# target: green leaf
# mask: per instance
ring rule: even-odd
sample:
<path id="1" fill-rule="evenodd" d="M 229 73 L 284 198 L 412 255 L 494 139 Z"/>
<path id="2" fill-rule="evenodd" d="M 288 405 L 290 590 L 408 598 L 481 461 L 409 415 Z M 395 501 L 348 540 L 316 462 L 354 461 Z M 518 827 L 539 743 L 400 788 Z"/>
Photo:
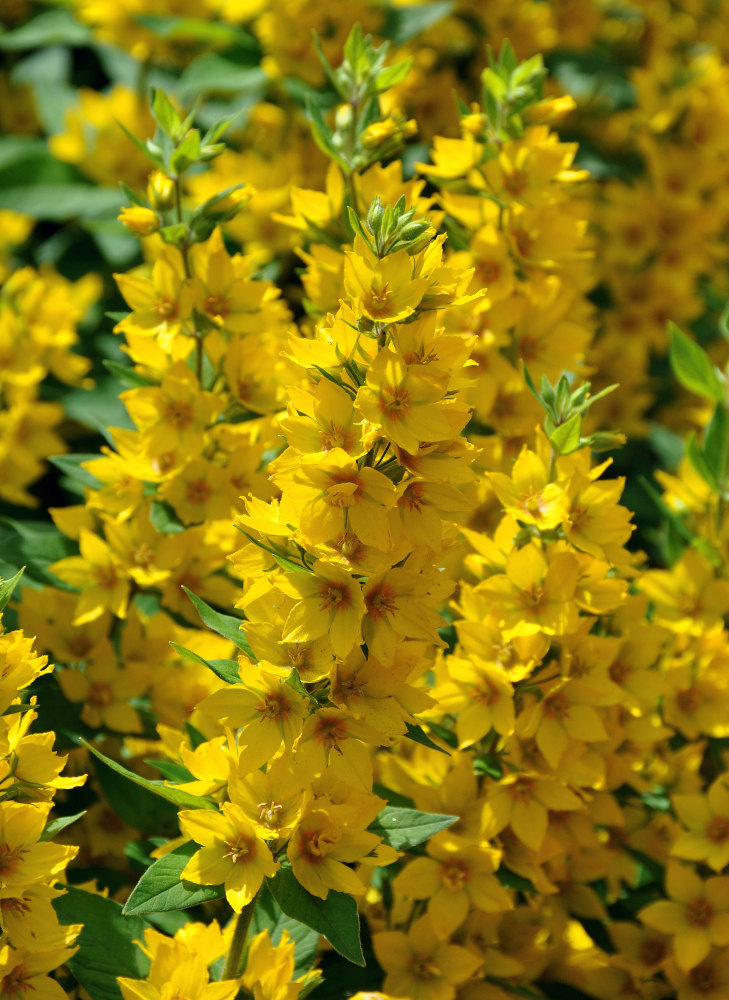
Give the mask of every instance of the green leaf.
<path id="1" fill-rule="evenodd" d="M 185 172 L 188 168 L 197 162 L 200 156 L 200 132 L 196 129 L 191 129 L 182 140 L 175 151 L 171 155 L 169 163 L 170 169 L 173 174 L 178 176 Z"/>
<path id="2" fill-rule="evenodd" d="M 724 389 L 714 366 L 705 351 L 695 342 L 687 336 L 673 323 L 669 323 L 670 343 L 670 351 L 669 355 L 672 368 L 678 380 L 689 390 L 699 395 L 719 402 L 724 399 Z"/>
<path id="3" fill-rule="evenodd" d="M 41 841 L 49 841 L 61 831 L 81 818 L 86 814 L 86 809 L 73 815 L 56 817 L 48 822 L 44 828 L 40 838 Z"/>
<path id="4" fill-rule="evenodd" d="M 412 4 L 401 7 L 388 7 L 382 33 L 387 38 L 397 44 L 402 44 L 432 27 L 451 14 L 454 4 L 448 0 L 444 2 L 436 2 Z"/>
<path id="5" fill-rule="evenodd" d="M 567 455 L 575 451 L 580 445 L 581 413 L 574 413 L 566 422 L 557 426 L 549 436 L 550 443 L 552 444 L 556 452 L 561 455 Z"/>
<path id="6" fill-rule="evenodd" d="M 194 775 L 191 774 L 184 765 L 168 759 L 163 759 L 145 758 L 145 763 L 154 768 L 162 775 L 164 779 L 173 783 L 181 783 L 195 780 Z"/>
<path id="7" fill-rule="evenodd" d="M 283 913 L 318 932 L 326 938 L 336 951 L 355 965 L 365 966 L 360 939 L 359 916 L 354 897 L 330 890 L 326 900 L 315 897 L 303 888 L 289 867 L 282 867 L 272 879 L 266 881 L 267 886 Z"/>
<path id="8" fill-rule="evenodd" d="M 31 20 L 12 31 L 0 33 L 0 49 L 8 51 L 17 51 L 27 49 L 44 48 L 56 45 L 83 46 L 92 39 L 91 29 L 74 17 L 71 11 L 61 10 L 52 10 L 41 13 Z"/>
<path id="9" fill-rule="evenodd" d="M 244 58 L 241 62 L 217 53 L 206 53 L 196 59 L 185 69 L 178 83 L 178 91 L 184 100 L 202 94 L 211 94 L 229 96 L 263 94 L 268 81 L 266 74 L 254 61 L 256 53 L 244 53 Z M 219 136 L 207 136 L 208 142 L 214 142 Z"/>
<path id="10" fill-rule="evenodd" d="M 179 132 L 181 124 L 181 118 L 162 88 L 153 89 L 152 94 L 151 110 L 155 119 L 162 129 L 170 138 L 175 139 Z"/>
<path id="11" fill-rule="evenodd" d="M 84 746 L 109 768 L 135 784 L 176 805 L 191 808 L 199 808 L 216 809 L 217 805 L 213 801 L 170 786 L 161 781 L 147 779 L 131 771 L 112 759 L 106 756 L 90 743 L 82 738 L 77 741 Z"/>
<path id="12" fill-rule="evenodd" d="M 65 894 L 52 902 L 61 924 L 82 923 L 83 928 L 77 942 L 78 950 L 66 963 L 75 978 L 94 1000 L 121 1000 L 121 992 L 117 983 L 117 976 L 143 980 L 149 971 L 150 961 L 134 942 L 144 940 L 144 933 L 149 924 L 140 917 L 123 917 L 121 905 L 113 900 L 78 888 L 68 887 Z"/>
<path id="13" fill-rule="evenodd" d="M 145 387 L 156 384 L 154 381 L 140 374 L 131 366 L 114 360 L 104 359 L 102 364 L 118 382 L 127 387 L 134 388 Z M 117 322 L 126 318 L 130 314 L 126 313 L 105 314 Z"/>
<path id="14" fill-rule="evenodd" d="M 396 850 L 404 850 L 422 843 L 432 836 L 459 821 L 459 816 L 426 813 L 411 809 L 386 806 L 367 829 L 383 838 L 385 842 Z"/>
<path id="15" fill-rule="evenodd" d="M 217 22 L 190 17 L 183 17 L 153 14 L 141 14 L 133 20 L 159 36 L 176 42 L 196 44 L 200 46 L 210 43 L 218 45 L 246 45 L 251 43 L 251 36 L 244 30 Z"/>
<path id="16" fill-rule="evenodd" d="M 705 459 L 721 489 L 725 487 L 729 473 L 729 415 L 724 404 L 720 402 L 716 406 L 710 422 L 706 429 L 703 444 L 703 451 Z"/>
<path id="17" fill-rule="evenodd" d="M 496 875 L 500 883 L 507 888 L 524 892 L 536 893 L 536 889 L 530 880 L 513 872 L 509 869 L 501 865 L 497 871 Z"/>
<path id="18" fill-rule="evenodd" d="M 167 836 L 174 836 L 177 831 L 177 810 L 174 805 L 146 789 L 139 788 L 114 770 L 98 761 L 94 761 L 94 772 L 103 793 L 114 811 L 127 825 L 146 834 L 163 833 Z"/>
<path id="19" fill-rule="evenodd" d="M 36 220 L 60 222 L 75 219 L 82 219 L 118 213 L 124 202 L 122 193 L 114 189 L 80 183 L 46 183 L 30 184 L 9 186 L 0 191 L 0 208 L 8 209 L 32 215 Z"/>
<path id="20" fill-rule="evenodd" d="M 225 895 L 223 885 L 212 886 L 202 885 L 182 880 L 182 873 L 190 858 L 201 848 L 190 840 L 156 861 L 146 870 L 133 890 L 123 909 L 124 915 L 134 915 L 186 909 L 204 902 L 221 898 Z"/>
<path id="21" fill-rule="evenodd" d="M 313 137 L 317 145 L 325 155 L 332 159 L 348 174 L 350 170 L 350 166 L 334 144 L 331 130 L 325 121 L 321 110 L 309 94 L 306 94 L 306 110 L 311 123 Z"/>
<path id="22" fill-rule="evenodd" d="M 376 89 L 378 93 L 383 93 L 405 79 L 412 68 L 413 61 L 412 57 L 410 57 L 383 69 L 376 77 Z"/>
<path id="23" fill-rule="evenodd" d="M 406 737 L 424 746 L 442 753 L 449 755 L 448 751 L 437 744 L 430 738 L 420 725 L 416 725 L 406 722 L 407 732 Z"/>
<path id="24" fill-rule="evenodd" d="M 65 589 L 73 589 L 47 571 L 47 567 L 54 562 L 77 552 L 77 545 L 65 536 L 53 525 L 46 522 L 21 521 L 0 517 L 0 553 L 4 561 L 15 567 L 25 566 L 27 578 Z"/>
<path id="25" fill-rule="evenodd" d="M 151 502 L 149 514 L 150 521 L 155 529 L 160 532 L 166 534 L 176 534 L 186 531 L 186 526 L 179 518 L 172 507 L 167 501 L 161 500 L 155 500 Z"/>
<path id="26" fill-rule="evenodd" d="M 81 467 L 83 463 L 98 459 L 99 454 L 80 454 L 52 456 L 47 459 L 68 477 L 79 482 L 85 486 L 97 489 L 103 484 L 94 476 L 85 469 Z"/>
<path id="27" fill-rule="evenodd" d="M 295 946 L 295 963 L 294 976 L 300 976 L 310 968 L 318 948 L 319 933 L 306 925 L 284 914 L 269 891 L 268 887 L 264 885 L 256 906 L 251 926 L 251 936 L 267 929 L 274 947 L 282 940 L 283 932 L 287 931 Z"/>
<path id="28" fill-rule="evenodd" d="M 240 619 L 224 614 L 215 610 L 203 600 L 183 585 L 183 589 L 195 607 L 202 621 L 211 629 L 229 640 L 255 660 L 251 649 L 240 627 L 242 623 Z"/>
<path id="29" fill-rule="evenodd" d="M 221 679 L 230 684 L 240 684 L 241 680 L 238 670 L 238 664 L 233 660 L 222 659 L 209 661 L 206 660 L 193 651 L 186 648 L 173 641 L 169 643 L 182 659 L 190 662 L 194 662 L 207 667 Z"/>
<path id="30" fill-rule="evenodd" d="M 24 572 L 25 568 L 24 566 L 11 578 L 6 580 L 0 581 L 0 613 L 3 611 L 12 597 L 14 591 Z"/>
<path id="31" fill-rule="evenodd" d="M 686 453 L 694 469 L 716 493 L 719 489 L 719 485 L 712 469 L 707 460 L 705 455 L 700 446 L 695 434 L 692 432 L 687 443 Z"/>

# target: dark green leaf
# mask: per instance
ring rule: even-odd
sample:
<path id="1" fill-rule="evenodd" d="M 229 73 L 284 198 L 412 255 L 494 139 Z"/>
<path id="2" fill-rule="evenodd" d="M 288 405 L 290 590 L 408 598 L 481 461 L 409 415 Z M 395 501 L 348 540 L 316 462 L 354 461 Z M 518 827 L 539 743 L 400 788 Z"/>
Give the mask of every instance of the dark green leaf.
<path id="1" fill-rule="evenodd" d="M 513 872 L 502 865 L 497 871 L 496 875 L 501 884 L 507 888 L 524 892 L 529 892 L 534 893 L 536 890 L 532 882 L 528 879 Z"/>
<path id="2" fill-rule="evenodd" d="M 176 534 L 186 531 L 186 526 L 179 518 L 172 507 L 167 501 L 161 500 L 155 500 L 151 502 L 149 514 L 150 521 L 156 530 L 162 533 L 169 534 Z"/>
<path id="3" fill-rule="evenodd" d="M 156 861 L 146 870 L 132 892 L 123 909 L 124 915 L 132 915 L 185 909 L 212 900 L 221 898 L 225 895 L 223 886 L 204 886 L 182 880 L 182 873 L 190 858 L 201 848 L 193 842 L 187 842 Z"/>
<path id="4" fill-rule="evenodd" d="M 44 828 L 40 838 L 41 841 L 48 841 L 52 839 L 61 831 L 81 818 L 86 814 L 86 810 L 76 814 L 67 816 L 59 816 L 49 821 Z"/>
<path id="5" fill-rule="evenodd" d="M 323 935 L 340 954 L 354 964 L 363 966 L 365 964 L 360 940 L 359 915 L 354 897 L 330 890 L 326 900 L 322 900 L 308 893 L 298 882 L 290 868 L 283 867 L 272 879 L 266 880 L 267 887 L 283 912 L 292 918 Z"/>
<path id="6" fill-rule="evenodd" d="M 90 488 L 98 489 L 102 485 L 100 481 L 85 469 L 81 467 L 83 463 L 100 458 L 98 454 L 89 453 L 87 454 L 77 454 L 69 455 L 51 456 L 48 460 L 70 478 L 75 480 Z"/>
<path id="7" fill-rule="evenodd" d="M 12 31 L 0 34 L 0 49 L 14 51 L 59 45 L 82 46 L 91 40 L 91 29 L 75 18 L 70 10 L 53 10 L 40 13 L 36 17 Z"/>
<path id="8" fill-rule="evenodd" d="M 267 929 L 273 945 L 279 945 L 284 931 L 288 932 L 289 937 L 295 944 L 295 966 L 294 975 L 299 976 L 310 968 L 318 947 L 319 933 L 306 925 L 284 914 L 265 885 L 264 886 L 256 906 L 251 927 L 251 934 L 255 934 Z"/>
<path id="9" fill-rule="evenodd" d="M 432 27 L 449 15 L 453 9 L 453 3 L 448 0 L 441 2 L 428 2 L 397 7 L 393 6 L 387 8 L 385 23 L 382 29 L 383 36 L 398 44 L 402 44 Z"/>
<path id="10" fill-rule="evenodd" d="M 116 361 L 106 359 L 101 362 L 114 378 L 123 385 L 127 387 L 134 388 L 145 387 L 156 384 L 151 380 L 142 375 L 129 365 Z M 115 322 L 119 322 L 127 317 L 128 313 L 120 313 L 108 314 Z"/>
<path id="11" fill-rule="evenodd" d="M 217 809 L 216 805 L 212 800 L 191 794 L 168 785 L 161 781 L 147 779 L 131 771 L 112 759 L 107 757 L 90 743 L 79 737 L 79 742 L 94 754 L 103 763 L 117 773 L 135 784 L 176 805 L 192 808 L 202 808 Z"/>
<path id="12" fill-rule="evenodd" d="M 29 214 L 39 221 L 53 221 L 58 222 L 81 218 L 87 218 L 118 213 L 124 202 L 122 192 L 113 189 L 79 183 L 46 183 L 34 184 L 6 187 L 0 191 L 0 208 L 8 209 Z"/>
<path id="13" fill-rule="evenodd" d="M 97 779 L 105 797 L 114 811 L 127 825 L 146 834 L 163 833 L 172 837 L 177 832 L 177 808 L 170 802 L 159 797 L 148 789 L 139 787 L 110 767 L 98 761 L 94 761 L 94 768 Z"/>
<path id="14" fill-rule="evenodd" d="M 703 444 L 703 451 L 705 459 L 719 486 L 723 488 L 726 484 L 729 473 L 729 415 L 723 402 L 719 402 L 716 406 L 710 422 L 706 429 Z"/>
<path id="15" fill-rule="evenodd" d="M 183 585 L 183 589 L 194 605 L 201 619 L 209 628 L 228 639 L 253 659 L 255 658 L 243 633 L 240 629 L 241 620 L 217 611 Z"/>
<path id="16" fill-rule="evenodd" d="M 19 521 L 8 518 L 0 518 L 0 552 L 4 561 L 15 567 L 25 566 L 27 577 L 36 581 L 57 586 L 64 589 L 72 589 L 47 571 L 47 567 L 53 562 L 74 554 L 77 550 L 76 544 L 65 536 L 53 525 L 45 522 L 27 521 Z"/>
<path id="17" fill-rule="evenodd" d="M 117 976 L 139 979 L 146 978 L 150 965 L 149 959 L 134 942 L 143 940 L 148 923 L 140 917 L 123 917 L 120 903 L 99 895 L 69 886 L 65 894 L 52 902 L 61 924 L 82 923 L 83 928 L 77 942 L 78 950 L 67 962 L 70 971 L 93 1000 L 121 1000 L 121 992 L 117 983 Z"/>
<path id="18" fill-rule="evenodd" d="M 230 684 L 241 684 L 241 679 L 238 670 L 238 664 L 233 660 L 222 659 L 209 661 L 206 660 L 193 651 L 186 648 L 173 641 L 169 643 L 182 659 L 190 662 L 194 662 L 207 667 L 221 679 Z"/>
<path id="19" fill-rule="evenodd" d="M 436 751 L 449 755 L 447 750 L 435 743 L 419 725 L 414 725 L 406 722 L 407 730 L 406 736 L 413 741 Z"/>
<path id="20" fill-rule="evenodd" d="M 23 567 L 11 578 L 0 581 L 0 613 L 3 611 L 12 597 L 15 589 L 23 574 L 25 567 Z"/>
<path id="21" fill-rule="evenodd" d="M 380 836 L 388 844 L 396 850 L 404 850 L 422 843 L 432 836 L 459 821 L 459 816 L 423 813 L 419 810 L 386 806 L 367 829 Z"/>
<path id="22" fill-rule="evenodd" d="M 713 364 L 704 350 L 686 335 L 673 323 L 669 323 L 670 343 L 670 351 L 669 355 L 672 368 L 678 380 L 690 391 L 718 402 L 724 400 L 724 390 Z"/>

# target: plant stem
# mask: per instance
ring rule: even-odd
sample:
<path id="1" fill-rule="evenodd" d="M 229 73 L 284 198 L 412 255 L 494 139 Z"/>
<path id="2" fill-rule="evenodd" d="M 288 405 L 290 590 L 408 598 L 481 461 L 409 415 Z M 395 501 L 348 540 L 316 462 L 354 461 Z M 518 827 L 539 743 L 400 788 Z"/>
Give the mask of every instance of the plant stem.
<path id="1" fill-rule="evenodd" d="M 203 350 L 201 332 L 195 329 L 194 334 L 196 345 L 195 369 L 198 381 L 202 387 Z M 175 211 L 178 224 L 183 224 L 183 219 L 181 201 L 181 179 L 176 175 L 174 188 L 175 194 Z M 180 247 L 185 275 L 190 280 L 192 276 L 189 260 L 187 235 L 184 242 Z"/>
<path id="2" fill-rule="evenodd" d="M 247 940 L 249 928 L 252 920 L 261 890 L 254 897 L 242 910 L 237 918 L 232 941 L 227 957 L 222 978 L 223 980 L 236 979 L 242 975 L 245 958 L 245 947 Z"/>

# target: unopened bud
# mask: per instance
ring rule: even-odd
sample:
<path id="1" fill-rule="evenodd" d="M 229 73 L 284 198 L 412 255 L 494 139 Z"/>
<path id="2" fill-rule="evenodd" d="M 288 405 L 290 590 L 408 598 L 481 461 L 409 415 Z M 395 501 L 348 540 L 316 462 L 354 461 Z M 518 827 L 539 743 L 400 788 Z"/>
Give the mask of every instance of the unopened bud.
<path id="1" fill-rule="evenodd" d="M 161 223 L 159 217 L 155 211 L 141 206 L 134 205 L 134 206 L 122 208 L 118 218 L 127 229 L 139 236 L 147 236 L 158 231 Z"/>
<path id="2" fill-rule="evenodd" d="M 169 209 L 172 205 L 174 200 L 174 181 L 160 170 L 156 170 L 150 175 L 147 186 L 147 195 L 151 205 L 154 209 L 161 210 Z"/>

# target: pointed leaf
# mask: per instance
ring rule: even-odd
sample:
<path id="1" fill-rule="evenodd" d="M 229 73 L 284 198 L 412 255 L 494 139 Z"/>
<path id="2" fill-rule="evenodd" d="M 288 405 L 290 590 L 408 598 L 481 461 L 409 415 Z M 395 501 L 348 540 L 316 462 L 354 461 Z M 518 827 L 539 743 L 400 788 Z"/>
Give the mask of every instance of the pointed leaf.
<path id="1" fill-rule="evenodd" d="M 240 619 L 218 612 L 183 585 L 183 589 L 194 605 L 202 621 L 211 629 L 231 641 L 254 660 L 256 659 L 240 627 L 242 623 Z"/>
<path id="2" fill-rule="evenodd" d="M 0 613 L 3 611 L 12 597 L 14 591 L 24 572 L 25 568 L 24 566 L 11 578 L 0 582 Z"/>
<path id="3" fill-rule="evenodd" d="M 360 939 L 359 916 L 354 897 L 330 890 L 326 900 L 315 897 L 301 886 L 290 868 L 282 867 L 272 879 L 267 880 L 266 885 L 281 909 L 287 915 L 323 935 L 340 954 L 354 964 L 365 966 Z"/>
<path id="4" fill-rule="evenodd" d="M 224 897 L 224 889 L 222 885 L 213 886 L 201 885 L 182 880 L 182 873 L 190 858 L 201 848 L 191 841 L 180 846 L 157 860 L 146 870 L 133 890 L 123 909 L 125 916 L 179 910 Z"/>
<path id="5" fill-rule="evenodd" d="M 238 669 L 238 664 L 233 660 L 223 659 L 208 661 L 197 654 L 173 641 L 169 643 L 182 659 L 190 662 L 194 662 L 207 667 L 221 679 L 227 683 L 232 684 L 240 684 L 241 680 Z"/>
<path id="6" fill-rule="evenodd" d="M 676 377 L 686 388 L 695 393 L 718 402 L 724 400 L 724 390 L 713 364 L 702 347 L 688 337 L 674 323 L 669 323 L 670 343 L 670 362 Z"/>
<path id="7" fill-rule="evenodd" d="M 146 977 L 151 963 L 135 942 L 144 940 L 144 933 L 149 924 L 140 917 L 124 917 L 119 903 L 95 893 L 67 886 L 64 895 L 54 900 L 53 905 L 61 924 L 83 923 L 83 929 L 77 941 L 78 950 L 66 963 L 75 978 L 94 1000 L 121 1000 L 121 992 L 117 983 L 117 975 L 140 980 Z"/>
<path id="8" fill-rule="evenodd" d="M 217 805 L 213 801 L 170 786 L 161 781 L 147 779 L 131 771 L 112 759 L 103 754 L 89 742 L 79 737 L 78 742 L 84 746 L 109 768 L 139 786 L 178 806 L 184 806 L 190 808 L 203 808 L 216 809 Z"/>
<path id="9" fill-rule="evenodd" d="M 432 836 L 458 822 L 459 816 L 426 813 L 413 809 L 386 806 L 367 829 L 377 834 L 389 845 L 397 850 L 404 850 L 422 843 Z"/>

